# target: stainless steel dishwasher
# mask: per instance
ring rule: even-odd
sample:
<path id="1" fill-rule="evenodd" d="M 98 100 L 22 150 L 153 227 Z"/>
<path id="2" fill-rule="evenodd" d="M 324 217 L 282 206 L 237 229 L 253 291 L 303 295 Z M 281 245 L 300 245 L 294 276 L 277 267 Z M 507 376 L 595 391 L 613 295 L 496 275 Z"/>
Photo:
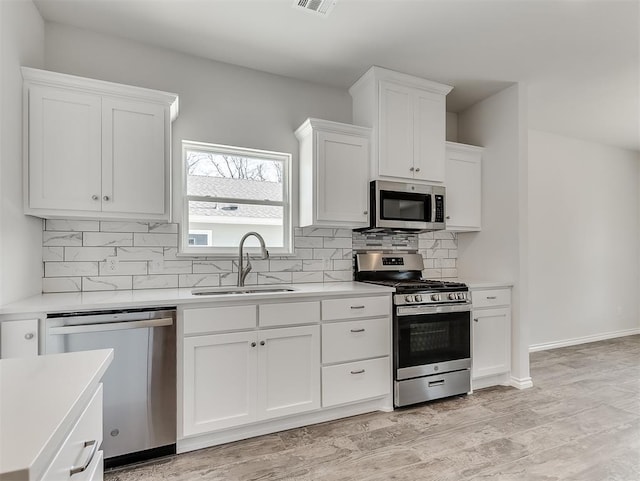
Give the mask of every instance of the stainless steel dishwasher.
<path id="1" fill-rule="evenodd" d="M 104 417 L 103 448 L 106 468 L 175 453 L 176 441 L 176 307 L 150 309 L 135 309 L 47 314 L 45 348 L 46 354 L 109 348 L 114 348 L 114 360 L 103 378 L 104 396 Z"/>

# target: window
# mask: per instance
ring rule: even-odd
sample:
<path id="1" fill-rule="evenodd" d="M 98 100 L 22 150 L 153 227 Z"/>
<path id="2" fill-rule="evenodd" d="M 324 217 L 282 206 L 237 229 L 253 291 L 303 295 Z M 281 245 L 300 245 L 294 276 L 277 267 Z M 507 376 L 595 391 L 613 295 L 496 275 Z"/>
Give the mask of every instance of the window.
<path id="1" fill-rule="evenodd" d="M 237 254 L 240 240 L 247 232 L 256 231 L 263 237 L 270 252 L 274 254 L 290 254 L 292 249 L 290 167 L 291 161 L 290 154 L 187 141 L 183 141 L 183 166 L 184 170 L 183 199 L 184 203 L 181 227 L 181 251 L 190 254 L 215 255 Z M 244 245 L 249 248 L 259 246 L 257 239 L 251 235 Z"/>

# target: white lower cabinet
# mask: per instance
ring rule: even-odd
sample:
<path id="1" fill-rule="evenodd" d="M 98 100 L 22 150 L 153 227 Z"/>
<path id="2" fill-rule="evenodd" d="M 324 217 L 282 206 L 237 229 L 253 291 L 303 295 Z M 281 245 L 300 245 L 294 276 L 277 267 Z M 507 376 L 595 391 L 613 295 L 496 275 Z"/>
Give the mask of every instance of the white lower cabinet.
<path id="1" fill-rule="evenodd" d="M 179 328 L 183 336 L 179 359 L 181 364 L 181 430 L 178 441 L 178 453 L 276 431 L 381 409 L 392 409 L 391 390 L 391 297 L 387 294 L 374 296 L 298 299 L 294 302 L 272 302 L 266 301 L 233 305 L 207 305 L 185 308 L 179 317 Z"/>
<path id="2" fill-rule="evenodd" d="M 18 358 L 38 356 L 38 319 L 26 319 L 28 320 L 5 321 L 0 324 L 0 358 Z"/>
<path id="3" fill-rule="evenodd" d="M 190 337 L 184 339 L 183 431 L 186 436 L 208 432 L 281 416 L 317 409 L 320 405 L 320 327 L 316 325 Z"/>
<path id="4" fill-rule="evenodd" d="M 103 453 L 100 449 L 103 433 L 102 416 L 103 408 L 103 397 L 102 384 L 100 384 L 87 406 L 77 421 L 42 477 L 40 481 L 61 481 L 71 479 L 75 481 L 101 481 L 103 477 Z"/>
<path id="5" fill-rule="evenodd" d="M 510 288 L 503 288 L 471 290 L 473 306 L 473 331 L 472 376 L 474 388 L 486 387 L 507 382 L 511 366 L 511 319 Z"/>

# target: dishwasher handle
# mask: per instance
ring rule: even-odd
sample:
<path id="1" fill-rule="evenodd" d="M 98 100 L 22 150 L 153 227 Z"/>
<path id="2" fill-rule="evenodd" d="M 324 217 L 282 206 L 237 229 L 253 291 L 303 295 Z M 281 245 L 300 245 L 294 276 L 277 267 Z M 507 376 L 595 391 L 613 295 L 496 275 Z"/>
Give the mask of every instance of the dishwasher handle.
<path id="1" fill-rule="evenodd" d="M 52 327 L 48 327 L 48 333 L 52 335 L 62 335 L 83 333 L 120 330 L 169 326 L 174 322 L 173 318 L 161 318 L 159 319 L 154 319 L 134 321 L 116 322 L 110 322 L 102 323 L 73 325 Z"/>

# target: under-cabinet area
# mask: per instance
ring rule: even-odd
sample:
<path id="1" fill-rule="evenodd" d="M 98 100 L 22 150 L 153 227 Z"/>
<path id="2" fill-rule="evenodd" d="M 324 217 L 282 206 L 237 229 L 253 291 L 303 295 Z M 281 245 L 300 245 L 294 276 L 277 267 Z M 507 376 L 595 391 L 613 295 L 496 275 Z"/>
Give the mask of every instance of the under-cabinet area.
<path id="1" fill-rule="evenodd" d="M 391 304 L 389 295 L 359 297 L 321 298 L 250 302 L 241 304 L 186 306 L 178 310 L 178 365 L 179 421 L 177 451 L 181 452 L 293 427 L 370 411 L 392 409 L 391 393 Z"/>

